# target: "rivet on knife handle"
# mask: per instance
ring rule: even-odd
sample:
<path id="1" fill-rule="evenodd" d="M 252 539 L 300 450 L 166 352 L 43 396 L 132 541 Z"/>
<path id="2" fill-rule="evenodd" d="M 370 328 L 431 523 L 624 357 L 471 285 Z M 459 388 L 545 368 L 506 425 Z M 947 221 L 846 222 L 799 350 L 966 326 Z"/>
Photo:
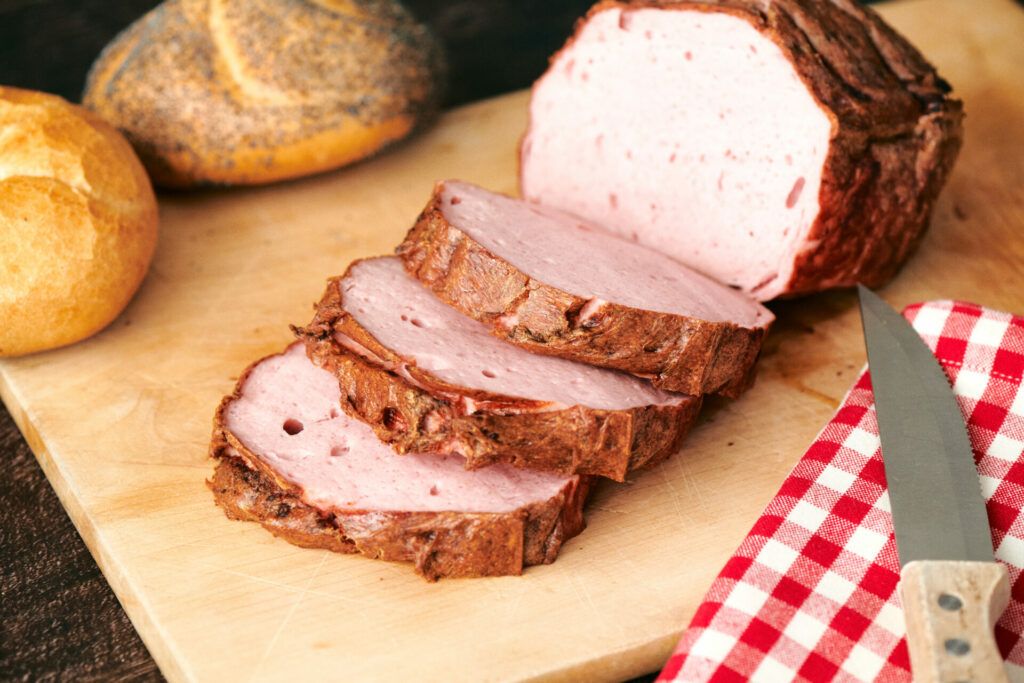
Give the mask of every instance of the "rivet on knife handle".
<path id="1" fill-rule="evenodd" d="M 1008 603 L 1010 595 L 1008 572 L 1004 565 L 991 562 L 939 561 L 923 560 L 909 563 L 902 568 L 899 592 L 906 620 L 907 636 L 914 683 L 958 683 L 966 680 L 975 683 L 1004 683 L 1008 679 L 993 633 L 995 622 Z"/>

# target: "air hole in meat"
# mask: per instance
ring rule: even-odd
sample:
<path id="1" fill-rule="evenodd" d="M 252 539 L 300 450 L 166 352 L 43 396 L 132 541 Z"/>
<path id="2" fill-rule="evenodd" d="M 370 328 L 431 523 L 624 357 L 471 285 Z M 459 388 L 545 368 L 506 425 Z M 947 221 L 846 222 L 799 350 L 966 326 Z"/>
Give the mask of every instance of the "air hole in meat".
<path id="1" fill-rule="evenodd" d="M 338 445 L 331 448 L 330 453 L 330 457 L 340 457 L 346 455 L 350 452 L 350 448 L 345 445 Z"/>
<path id="2" fill-rule="evenodd" d="M 608 196 L 609 205 L 610 205 L 612 209 L 616 209 L 618 205 L 617 195 L 611 192 Z"/>
<path id="3" fill-rule="evenodd" d="M 496 374 L 490 370 L 484 369 L 482 372 L 483 376 L 490 378 L 495 378 Z"/>
<path id="4" fill-rule="evenodd" d="M 408 317 L 404 314 L 402 314 L 401 313 L 400 318 L 403 322 L 407 322 L 408 321 Z"/>
<path id="5" fill-rule="evenodd" d="M 458 197 L 452 196 L 449 201 L 450 205 L 455 205 L 460 204 L 462 200 Z"/>
<path id="6" fill-rule="evenodd" d="M 340 415 L 340 411 L 336 408 L 332 408 L 329 413 L 329 417 L 332 419 L 338 418 Z"/>
<path id="7" fill-rule="evenodd" d="M 650 30 L 646 30 L 644 33 L 645 39 L 650 40 L 653 38 L 653 34 Z"/>
<path id="8" fill-rule="evenodd" d="M 404 431 L 406 427 L 404 418 L 402 416 L 395 408 L 388 407 L 383 410 L 381 422 L 386 429 L 396 431 Z"/>
<path id="9" fill-rule="evenodd" d="M 436 485 L 432 485 L 429 490 L 429 494 L 432 496 L 436 496 L 439 494 L 439 490 L 437 486 Z"/>
<path id="10" fill-rule="evenodd" d="M 301 421 L 293 418 L 289 418 L 282 425 L 283 430 L 289 435 L 296 435 L 304 430 L 304 426 Z"/>
<path id="11" fill-rule="evenodd" d="M 752 44 L 749 46 L 752 53 L 757 54 L 757 50 L 755 46 Z"/>
<path id="12" fill-rule="evenodd" d="M 408 321 L 415 327 L 424 328 L 428 326 L 421 320 L 417 318 L 413 318 Z"/>
<path id="13" fill-rule="evenodd" d="M 804 187 L 805 183 L 805 178 L 801 176 L 795 182 L 786 200 L 786 209 L 792 209 L 797 203 Z"/>
<path id="14" fill-rule="evenodd" d="M 692 54 L 690 51 L 686 51 L 685 54 L 685 59 L 688 61 L 692 60 Z"/>
<path id="15" fill-rule="evenodd" d="M 670 155 L 669 160 L 668 158 L 669 163 L 674 163 L 677 157 L 676 153 L 674 153 Z"/>
<path id="16" fill-rule="evenodd" d="M 632 14 L 627 12 L 621 12 L 619 17 L 618 24 L 620 29 L 628 31 L 632 22 Z"/>

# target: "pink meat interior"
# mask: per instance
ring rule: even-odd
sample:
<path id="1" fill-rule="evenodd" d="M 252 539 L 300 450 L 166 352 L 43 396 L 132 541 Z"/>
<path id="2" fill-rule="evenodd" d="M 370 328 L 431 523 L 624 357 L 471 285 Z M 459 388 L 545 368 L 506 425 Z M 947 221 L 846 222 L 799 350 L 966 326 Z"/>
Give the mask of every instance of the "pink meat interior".
<path id="1" fill-rule="evenodd" d="M 719 280 L 767 301 L 784 288 L 819 209 L 818 198 L 822 172 L 832 133 L 832 122 L 815 100 L 779 47 L 744 19 L 722 12 L 666 9 L 611 10 L 594 15 L 569 47 L 561 52 L 532 92 L 530 127 L 522 145 L 521 190 L 525 198 L 584 216 L 626 237 L 662 251 Z"/>
<path id="2" fill-rule="evenodd" d="M 714 322 L 728 321 L 746 327 L 764 326 L 774 318 L 769 311 L 746 295 L 713 280 L 656 251 L 623 239 L 584 220 L 563 212 L 493 193 L 467 183 L 449 181 L 443 184 L 442 209 L 446 219 L 490 251 L 537 280 L 577 296 L 612 302 L 635 308 L 692 317 Z"/>
<path id="3" fill-rule="evenodd" d="M 380 257 L 355 263 L 341 283 L 345 307 L 352 317 L 386 347 L 442 380 L 462 386 L 520 398 L 551 402 L 557 407 L 580 405 L 598 409 L 623 409 L 647 405 L 675 405 L 682 401 L 682 395 L 658 390 L 647 382 L 626 374 L 559 358 L 533 354 L 491 335 L 487 327 L 444 303 L 404 271 L 401 262 L 396 257 Z"/>
<path id="4" fill-rule="evenodd" d="M 264 360 L 251 371 L 243 385 L 241 395 L 226 409 L 225 426 L 258 457 L 283 478 L 303 488 L 305 501 L 323 510 L 510 512 L 530 503 L 551 499 L 574 477 L 499 464 L 471 472 L 465 470 L 462 456 L 415 454 L 399 456 L 378 441 L 370 427 L 339 412 L 340 391 L 335 377 L 309 362 L 300 343 L 292 345 L 285 353 Z"/>

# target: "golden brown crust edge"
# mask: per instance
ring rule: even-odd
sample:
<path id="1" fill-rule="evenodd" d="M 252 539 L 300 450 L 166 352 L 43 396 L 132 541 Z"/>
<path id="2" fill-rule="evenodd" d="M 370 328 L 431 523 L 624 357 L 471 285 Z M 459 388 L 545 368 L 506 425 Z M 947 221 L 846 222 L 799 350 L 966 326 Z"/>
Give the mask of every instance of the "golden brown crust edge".
<path id="1" fill-rule="evenodd" d="M 633 308 L 609 302 L 583 320 L 580 314 L 589 301 L 538 281 L 492 253 L 449 222 L 443 215 L 440 182 L 423 212 L 396 251 L 408 272 L 447 303 L 488 326 L 495 335 L 533 352 L 629 372 L 650 380 L 657 388 L 694 395 L 718 393 L 735 398 L 752 385 L 761 345 L 769 327 L 749 328 L 725 322 L 710 322 L 690 317 Z"/>
<path id="2" fill-rule="evenodd" d="M 241 388 L 256 362 L 247 369 L 231 394 L 224 398 L 216 412 L 210 454 L 217 464 L 213 475 L 206 483 L 229 519 L 257 522 L 273 534 L 299 547 L 322 548 L 342 553 L 358 553 L 374 559 L 412 562 L 416 572 L 429 581 L 445 578 L 519 575 L 526 566 L 553 563 L 563 543 L 585 529 L 582 510 L 593 479 L 584 476 L 571 481 L 553 498 L 506 513 L 424 512 L 392 511 L 323 511 L 303 501 L 301 488 L 284 481 L 224 427 L 223 416 L 228 405 L 240 396 Z"/>
<path id="3" fill-rule="evenodd" d="M 239 4 L 217 0 L 167 0 L 124 30 L 104 50 L 90 69 L 82 102 L 121 129 L 135 147 L 157 186 L 183 188 L 209 184 L 260 184 L 307 175 L 343 166 L 378 152 L 431 119 L 438 110 L 446 73 L 440 43 L 398 3 L 390 0 L 361 0 L 333 8 L 314 2 L 296 3 L 296 10 L 283 14 L 264 0 Z M 172 39 L 178 50 L 165 49 Z"/>
<path id="4" fill-rule="evenodd" d="M 554 411 L 544 403 L 490 393 L 445 383 L 385 348 L 346 312 L 338 283 L 345 276 L 331 280 L 310 325 L 297 331 L 314 363 L 337 376 L 342 392 L 341 407 L 346 413 L 369 424 L 383 443 L 389 444 L 396 452 L 458 452 L 465 456 L 467 468 L 474 469 L 499 462 L 568 474 L 595 474 L 622 482 L 628 471 L 657 464 L 673 454 L 697 419 L 701 398 L 686 395 L 678 406 L 645 406 L 622 410 L 601 410 L 578 406 Z M 334 336 L 339 333 L 361 346 L 372 360 L 343 348 Z"/>
<path id="5" fill-rule="evenodd" d="M 724 12 L 744 19 L 777 44 L 790 59 L 802 81 L 832 122 L 833 140 L 824 166 L 819 196 L 820 212 L 805 241 L 815 246 L 801 253 L 779 297 L 787 298 L 860 283 L 874 287 L 889 281 L 921 242 L 938 195 L 947 178 L 962 144 L 963 102 L 950 96 L 951 89 L 918 50 L 890 27 L 872 10 L 852 0 L 677 0 L 600 0 L 577 22 L 574 33 L 549 62 L 571 47 L 585 22 L 596 13 L 616 7 L 625 10 L 646 8 Z M 524 134 L 519 149 L 521 175 Z"/>

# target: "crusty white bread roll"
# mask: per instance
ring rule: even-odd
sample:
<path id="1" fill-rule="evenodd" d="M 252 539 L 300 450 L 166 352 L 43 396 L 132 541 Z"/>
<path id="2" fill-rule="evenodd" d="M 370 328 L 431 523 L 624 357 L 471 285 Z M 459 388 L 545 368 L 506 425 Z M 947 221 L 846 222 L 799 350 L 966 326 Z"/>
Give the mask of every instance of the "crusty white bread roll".
<path id="1" fill-rule="evenodd" d="M 158 221 L 157 205 L 149 179 L 130 145 L 116 130 L 90 112 L 53 95 L 0 86 L 0 322 L 0 356 L 18 355 L 70 344 L 101 330 L 123 310 L 143 279 L 155 250 Z"/>
<path id="2" fill-rule="evenodd" d="M 89 73 L 82 103 L 122 130 L 134 145 L 155 184 L 174 188 L 209 184 L 255 184 L 296 177 L 335 168 L 365 157 L 403 137 L 437 110 L 443 77 L 443 57 L 437 40 L 395 0 L 167 0 L 127 28 L 102 52 Z"/>

